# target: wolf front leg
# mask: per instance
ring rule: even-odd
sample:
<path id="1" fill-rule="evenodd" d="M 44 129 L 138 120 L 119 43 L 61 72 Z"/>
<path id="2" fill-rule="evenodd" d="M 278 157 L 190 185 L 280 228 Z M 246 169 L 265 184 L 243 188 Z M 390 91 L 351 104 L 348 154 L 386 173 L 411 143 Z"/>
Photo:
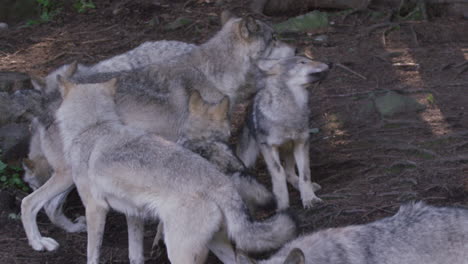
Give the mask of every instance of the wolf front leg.
<path id="1" fill-rule="evenodd" d="M 266 144 L 261 144 L 260 149 L 272 179 L 273 192 L 275 195 L 277 200 L 278 210 L 282 210 L 289 207 L 289 196 L 287 186 L 286 178 L 286 174 L 284 169 L 281 163 L 279 155 L 279 150 L 277 146 L 270 146 Z"/>
<path id="2" fill-rule="evenodd" d="M 302 139 L 294 142 L 294 155 L 298 169 L 299 173 L 299 189 L 304 209 L 305 208 L 310 208 L 316 203 L 322 202 L 322 200 L 316 196 L 314 190 L 320 189 L 320 185 L 311 181 L 310 163 L 309 156 L 309 139 Z"/>
<path id="3" fill-rule="evenodd" d="M 55 250 L 59 245 L 54 239 L 46 237 L 42 237 L 39 231 L 36 220 L 37 213 L 45 204 L 58 195 L 65 193 L 70 189 L 73 188 L 73 182 L 71 174 L 68 170 L 56 170 L 48 181 L 42 186 L 31 194 L 24 198 L 21 205 L 21 211 L 22 215 L 21 219 L 30 245 L 32 246 L 34 250 L 39 251 L 45 250 L 50 251 Z"/>

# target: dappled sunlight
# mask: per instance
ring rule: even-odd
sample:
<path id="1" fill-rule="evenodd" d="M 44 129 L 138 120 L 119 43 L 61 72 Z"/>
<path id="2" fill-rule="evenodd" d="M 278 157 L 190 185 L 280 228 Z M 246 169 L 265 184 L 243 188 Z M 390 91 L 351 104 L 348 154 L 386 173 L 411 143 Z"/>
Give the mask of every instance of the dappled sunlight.
<path id="1" fill-rule="evenodd" d="M 421 75 L 421 70 L 424 70 L 424 66 L 419 64 L 418 62 L 411 54 L 410 48 L 397 49 L 399 50 L 391 49 L 387 49 L 388 52 L 395 52 L 404 53 L 404 56 L 398 56 L 390 58 L 394 68 L 395 69 L 394 74 L 399 77 L 402 87 L 394 87 L 398 89 L 405 89 L 418 90 L 431 89 Z M 434 103 L 433 94 L 429 94 L 432 100 L 428 100 L 424 98 L 418 101 L 428 107 L 418 115 L 426 124 L 433 134 L 439 136 L 452 132 L 440 108 Z M 405 44 L 400 42 L 401 46 Z"/>

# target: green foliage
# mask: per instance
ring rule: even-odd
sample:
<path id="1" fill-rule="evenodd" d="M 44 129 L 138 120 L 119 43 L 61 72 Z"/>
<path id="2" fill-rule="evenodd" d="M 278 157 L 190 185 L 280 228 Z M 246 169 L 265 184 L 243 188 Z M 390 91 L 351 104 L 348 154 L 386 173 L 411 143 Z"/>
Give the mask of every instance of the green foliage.
<path id="1" fill-rule="evenodd" d="M 29 189 L 27 185 L 23 181 L 20 176 L 20 172 L 22 172 L 22 169 L 18 167 L 12 166 L 10 166 L 1 161 L 0 162 L 0 188 L 15 188 L 20 189 L 24 191 L 28 191 Z"/>
<path id="2" fill-rule="evenodd" d="M 85 0 L 79 0 L 81 1 L 77 1 L 74 5 L 74 8 L 80 13 L 86 12 L 89 9 L 95 9 L 96 7 L 92 0 L 87 1 Z"/>
<path id="3" fill-rule="evenodd" d="M 49 22 L 50 21 L 63 10 L 60 6 L 59 8 L 59 3 L 58 1 L 48 0 L 36 0 L 37 3 L 39 8 L 39 19 L 33 20 L 28 20 L 25 25 L 26 26 L 30 26 Z"/>
<path id="4" fill-rule="evenodd" d="M 434 94 L 429 94 L 426 98 L 426 99 L 430 104 L 434 104 L 435 103 L 435 99 L 433 95 Z"/>

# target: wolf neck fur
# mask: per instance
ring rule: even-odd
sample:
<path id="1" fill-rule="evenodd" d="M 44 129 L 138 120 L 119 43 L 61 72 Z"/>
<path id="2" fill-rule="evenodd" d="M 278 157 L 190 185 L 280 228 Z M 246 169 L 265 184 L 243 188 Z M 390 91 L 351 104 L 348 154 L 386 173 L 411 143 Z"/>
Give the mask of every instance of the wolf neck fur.
<path id="1" fill-rule="evenodd" d="M 205 44 L 201 45 L 195 55 L 201 58 L 197 61 L 200 63 L 196 67 L 203 72 L 208 79 L 216 85 L 217 89 L 234 101 L 236 98 L 237 91 L 241 85 L 245 84 L 247 74 L 250 69 L 251 63 L 248 57 L 240 51 L 241 49 L 234 46 L 230 43 L 218 43 L 217 39 L 213 38 Z M 232 62 L 236 60 L 236 64 Z M 224 68 L 224 72 L 220 70 Z M 216 49 L 211 47 L 216 46 Z"/>
<path id="2" fill-rule="evenodd" d="M 80 104 L 80 102 L 73 102 L 65 108 L 60 107 L 57 113 L 57 117 L 64 146 L 64 149 L 69 149 L 74 141 L 84 134 L 102 126 L 106 126 L 116 124 L 122 124 L 120 119 L 117 114 L 115 109 L 115 105 L 113 102 L 99 103 L 97 99 L 94 105 L 95 105 L 95 111 L 85 111 L 84 113 L 80 113 L 81 106 L 76 107 L 76 104 Z M 76 117 L 77 115 L 81 116 L 79 121 L 71 117 L 71 115 Z"/>

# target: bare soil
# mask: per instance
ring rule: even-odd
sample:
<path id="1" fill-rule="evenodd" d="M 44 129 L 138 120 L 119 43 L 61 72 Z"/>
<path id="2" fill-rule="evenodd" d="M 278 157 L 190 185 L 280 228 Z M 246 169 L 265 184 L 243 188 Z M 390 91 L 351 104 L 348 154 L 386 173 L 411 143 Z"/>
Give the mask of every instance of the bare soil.
<path id="1" fill-rule="evenodd" d="M 430 17 L 429 21 L 408 22 L 392 27 L 382 18 L 375 17 L 368 11 L 330 17 L 334 25 L 325 31 L 288 36 L 287 40 L 297 45 L 317 60 L 339 63 L 356 73 L 335 66 L 326 80 L 312 89 L 312 127 L 320 130 L 312 136 L 310 153 L 313 179 L 324 187 L 318 194 L 326 203 L 309 210 L 303 210 L 297 191 L 291 189 L 293 213 L 297 214 L 301 231 L 305 232 L 331 227 L 365 223 L 394 214 L 402 203 L 418 200 L 437 205 L 468 206 L 468 50 L 468 21 L 443 17 Z M 112 14 L 117 5 L 108 0 L 95 0 L 97 8 L 83 14 L 65 9 L 51 22 L 31 27 L 20 28 L 13 25 L 9 31 L 0 32 L 0 71 L 17 71 L 42 76 L 58 66 L 77 60 L 84 63 L 94 63 L 133 48 L 145 41 L 168 39 L 202 44 L 220 28 L 218 15 L 222 9 L 231 8 L 239 15 L 248 13 L 245 1 L 232 2 L 218 7 L 208 1 L 160 1 L 161 5 L 155 5 L 148 1 L 120 1 L 119 15 Z M 42 234 L 56 239 L 61 245 L 56 252 L 34 252 L 28 244 L 20 221 L 6 217 L 9 212 L 3 211 L 0 217 L 0 263 L 84 263 L 86 259 L 86 234 L 69 234 L 50 224 L 45 214 L 39 212 L 38 221 Z M 108 217 L 103 245 L 102 263 L 128 263 L 125 217 L 112 212 Z M 390 117 L 383 117 L 373 110 L 373 99 L 387 90 L 392 90 L 415 99 L 426 106 L 424 111 L 403 113 Z M 145 253 L 148 263 L 168 263 L 163 246 L 153 256 L 149 256 L 150 246 L 155 233 L 155 223 L 149 223 L 145 236 Z M 85 213 L 75 192 L 70 198 L 65 210 L 68 215 L 75 216 Z M 181 16 L 193 19 L 195 23 L 176 30 L 164 31 L 163 26 Z M 256 171 L 260 180 L 267 185 L 270 181 L 263 163 L 259 161 Z M 15 190 L 7 190 L 17 197 L 11 212 L 19 213 L 21 198 L 28 194 Z M 258 17 L 271 22 L 283 21 L 287 17 Z M 316 40 L 317 35 L 326 35 L 329 39 L 325 42 Z M 219 263 L 214 256 L 210 256 L 208 263 Z M 240 127 L 240 115 L 233 122 Z"/>

